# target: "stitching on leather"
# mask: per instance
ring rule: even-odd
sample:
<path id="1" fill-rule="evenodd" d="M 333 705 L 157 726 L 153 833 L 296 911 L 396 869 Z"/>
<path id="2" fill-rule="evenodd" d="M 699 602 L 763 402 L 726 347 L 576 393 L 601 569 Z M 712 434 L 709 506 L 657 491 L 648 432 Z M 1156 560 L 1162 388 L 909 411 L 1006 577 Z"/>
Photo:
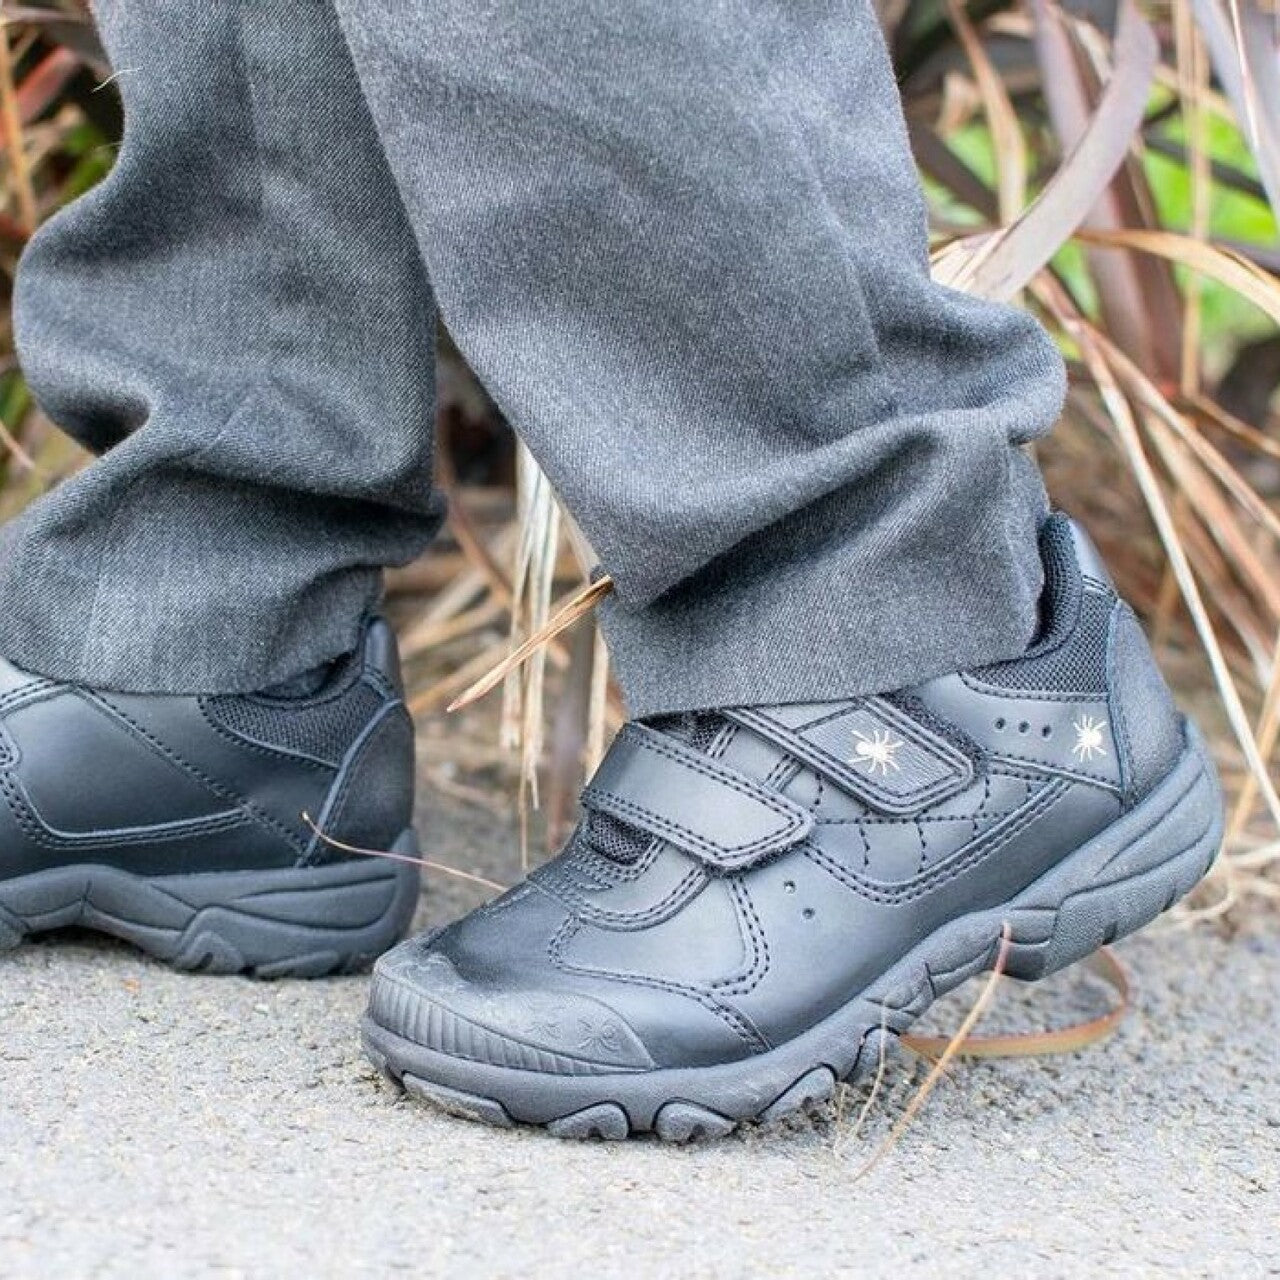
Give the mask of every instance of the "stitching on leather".
<path id="1" fill-rule="evenodd" d="M 874 717 L 879 718 L 898 730 L 940 763 L 967 764 L 968 760 L 958 749 L 920 724 L 908 712 L 883 699 L 871 697 L 856 700 L 843 705 L 841 709 L 794 729 L 762 716 L 784 733 L 803 740 L 802 730 L 809 730 L 845 717 L 860 709 Z M 812 744 L 814 749 L 831 755 L 816 744 Z"/>
<path id="2" fill-rule="evenodd" d="M 797 812 L 797 807 L 785 804 L 778 798 L 744 778 L 740 780 L 725 770 L 709 769 L 697 756 L 689 757 L 669 747 L 660 739 L 647 736 L 628 735 L 643 748 L 652 750 L 709 777 L 714 781 L 722 782 L 729 787 L 773 810 L 786 819 L 788 824 L 803 821 L 803 812 Z M 750 846 L 726 846 L 732 849 Z"/>
<path id="3" fill-rule="evenodd" d="M 639 878 L 652 866 L 665 842 L 658 836 L 650 836 L 647 844 L 638 858 L 632 863 L 618 862 L 602 854 L 592 846 L 589 839 L 579 825 L 566 846 L 565 855 L 543 865 L 536 873 L 556 884 L 563 883 L 572 891 L 587 892 L 579 887 L 583 880 L 588 880 L 595 889 L 604 892 L 618 885 L 629 883 Z"/>
<path id="4" fill-rule="evenodd" d="M 609 793 L 609 802 L 637 821 L 646 821 L 662 830 L 675 833 L 714 863 L 729 869 L 738 869 L 742 864 L 741 860 L 773 846 L 785 831 L 778 836 L 772 836 L 755 841 L 748 845 L 728 846 L 714 844 L 699 834 L 670 819 L 666 819 L 641 806 Z M 592 791 L 591 799 L 598 798 L 600 794 Z M 791 826 L 793 831 L 798 830 L 800 825 L 796 823 Z M 589 793 L 584 792 L 584 801 Z"/>
<path id="5" fill-rule="evenodd" d="M 1115 696 L 1114 681 L 1110 678 L 1115 670 L 1115 648 L 1118 638 L 1118 629 L 1123 610 L 1129 607 L 1118 602 L 1109 616 L 1106 657 L 1106 669 L 1108 676 L 1108 711 L 1112 725 L 1117 726 L 1121 752 L 1117 763 L 1122 797 L 1135 790 L 1130 768 L 1132 757 L 1132 743 L 1122 702 Z"/>
<path id="6" fill-rule="evenodd" d="M 378 739 L 387 723 L 399 716 L 400 722 L 407 725 L 412 733 L 412 721 L 403 702 L 398 700 L 388 706 L 386 702 L 360 730 L 364 736 L 351 760 L 346 762 L 345 769 L 339 776 L 332 801 L 327 797 L 322 801 L 321 810 L 324 815 L 323 824 L 331 832 L 337 831 L 342 821 L 353 783 L 367 754 Z M 324 841 L 317 833 L 313 838 L 307 851 L 301 861 L 302 865 L 318 865 Z"/>
<path id="7" fill-rule="evenodd" d="M 722 759 L 737 735 L 738 727 L 734 722 L 726 720 L 706 754 L 710 759 L 717 760 Z"/>
<path id="8" fill-rule="evenodd" d="M 580 922 L 570 916 L 557 930 L 548 943 L 548 957 L 557 968 L 591 977 L 603 977 L 630 984 L 663 990 L 690 998 L 718 1017 L 747 1045 L 755 1051 L 767 1049 L 769 1044 L 750 1022 L 735 1010 L 723 1004 L 710 993 L 699 988 L 640 974 L 577 966 L 568 961 L 563 952 L 570 939 L 580 929 Z"/>
<path id="9" fill-rule="evenodd" d="M 201 781 L 216 794 L 236 805 L 259 823 L 284 838 L 291 848 L 299 852 L 305 851 L 305 843 L 300 837 L 250 801 L 247 797 L 239 796 L 224 785 L 211 778 L 202 770 L 163 743 L 107 698 L 97 694 L 85 694 L 93 701 L 99 702 L 131 727 L 140 736 L 168 759 Z"/>
<path id="10" fill-rule="evenodd" d="M 800 850 L 840 881 L 868 899 L 888 904 L 898 904 L 916 899 L 957 877 L 1002 848 L 1059 800 L 1069 789 L 1068 784 L 1055 781 L 1049 783 L 1033 801 L 1022 816 L 1003 830 L 994 832 L 988 830 L 976 848 L 926 877 L 892 888 L 865 881 L 815 845 L 804 841 Z"/>
<path id="11" fill-rule="evenodd" d="M 797 805 L 785 805 L 765 790 L 746 785 L 724 771 L 710 769 L 698 759 L 689 758 L 669 748 L 659 739 L 633 734 L 624 729 L 623 734 L 640 749 L 650 750 L 714 781 L 771 810 L 785 820 L 780 829 L 745 844 L 733 845 L 717 843 L 676 821 L 616 794 L 589 785 L 582 793 L 583 802 L 589 805 L 592 800 L 600 802 L 596 807 L 605 808 L 608 803 L 614 805 L 630 816 L 647 821 L 659 830 L 675 832 L 713 860 L 732 868 L 739 866 L 752 855 L 775 847 L 781 841 L 795 836 L 804 825 L 806 812 Z"/>
<path id="12" fill-rule="evenodd" d="M 1115 789 L 1118 783 L 1105 775 L 1086 770 L 1066 767 L 1012 751 L 991 749 L 990 760 L 1000 763 L 1020 763 L 1044 771 L 1060 772 L 1069 776 L 1092 780 Z M 1052 700 L 1064 703 L 1081 703 L 1085 702 L 1104 703 L 1110 712 L 1109 699 L 1098 697 L 1082 697 L 1078 695 L 1056 697 Z M 974 691 L 980 693 L 991 692 L 974 684 Z M 968 682 L 968 678 L 962 672 L 961 677 L 962 681 Z"/>
<path id="13" fill-rule="evenodd" d="M 0 695 L 0 714 L 17 707 L 43 700 L 42 695 L 55 691 L 57 687 L 53 681 L 42 679 L 31 681 Z"/>
<path id="14" fill-rule="evenodd" d="M 877 825 L 894 826 L 902 825 L 906 819 L 883 816 L 861 816 L 856 818 L 840 819 L 824 819 L 818 825 L 823 827 L 846 826 L 873 826 Z M 974 819 L 973 815 L 932 816 L 926 814 L 909 819 L 917 824 L 971 823 Z M 982 813 L 983 817 L 1003 818 L 1016 811 L 1020 804 L 1009 809 L 991 813 Z"/>
<path id="15" fill-rule="evenodd" d="M 555 861 L 533 870 L 530 875 L 548 892 L 558 893 L 563 886 L 567 890 L 580 886 L 582 892 L 602 892 L 613 888 L 613 882 L 607 878 L 603 871 L 604 859 L 583 844 L 575 843 L 579 838 L 575 837 L 575 842 L 571 843 Z M 601 874 L 597 876 L 594 869 L 598 865 L 602 866 Z"/>
<path id="16" fill-rule="evenodd" d="M 696 862 L 661 900 L 639 911 L 613 911 L 596 905 L 582 898 L 578 890 L 568 885 L 561 885 L 562 899 L 584 919 L 615 927 L 618 932 L 630 932 L 659 922 L 675 907 L 682 905 L 689 895 L 689 890 L 707 882 L 707 874 Z"/>
<path id="17" fill-rule="evenodd" d="M 1112 789 L 1118 789 L 1117 781 L 1105 775 L 1086 770 L 1052 764 L 1035 758 L 1010 752 L 993 752 L 992 759 L 1001 762 L 1009 761 L 1032 766 L 1040 770 L 1093 781 Z"/>
<path id="18" fill-rule="evenodd" d="M 586 894 L 592 890 L 604 892 L 637 879 L 653 866 L 664 843 L 660 837 L 652 837 L 634 864 L 617 863 L 595 850 L 580 827 L 572 835 L 564 853 L 533 871 L 532 875 L 542 884 L 563 885 L 567 891 Z"/>
<path id="19" fill-rule="evenodd" d="M 980 833 L 979 819 L 988 816 L 987 810 L 991 797 L 991 770 L 985 770 L 983 776 L 984 789 L 983 795 L 977 810 L 974 815 L 972 839 L 976 840 Z"/>
<path id="20" fill-rule="evenodd" d="M 1034 689 L 1017 688 L 1016 692 L 1006 687 L 987 684 L 967 673 L 957 673 L 961 682 L 975 692 L 983 695 L 999 698 L 1007 702 L 1016 702 L 1024 699 L 1028 700 L 1070 703 L 1105 700 L 1102 696 L 1084 691 L 1065 692 L 1060 690 Z"/>
<path id="21" fill-rule="evenodd" d="M 853 699 L 839 703 L 834 709 L 809 721 L 793 729 L 783 725 L 778 726 L 785 732 L 800 736 L 801 731 L 815 728 L 845 717 L 854 711 L 863 708 L 870 699 L 863 697 Z M 762 718 L 769 719 L 771 724 L 777 723 L 761 712 L 757 712 Z M 738 708 L 742 711 L 752 711 L 752 708 Z"/>
<path id="22" fill-rule="evenodd" d="M 771 968 L 771 956 L 767 937 L 747 887 L 739 881 L 731 885 L 732 894 L 740 909 L 740 919 L 745 918 L 751 953 L 750 961 L 742 974 L 712 985 L 714 989 L 726 995 L 745 995 L 755 990 Z"/>
<path id="23" fill-rule="evenodd" d="M 28 839 L 42 847 L 61 850 L 105 848 L 167 842 L 234 829 L 248 824 L 240 811 L 212 815 L 202 819 L 189 820 L 177 829 L 171 824 L 160 824 L 151 828 L 125 829 L 108 833 L 76 835 L 59 833 L 44 825 L 21 786 L 12 777 L 0 776 L 0 790 L 15 821 Z"/>
<path id="24" fill-rule="evenodd" d="M 869 883 L 861 883 L 829 855 L 806 842 L 805 853 L 814 852 L 828 865 L 828 869 L 865 896 L 888 903 L 909 901 L 918 898 L 955 878 L 1006 845 L 1067 792 L 1067 784 L 1050 783 L 1024 814 L 1007 828 L 994 834 L 988 829 L 982 842 L 968 854 L 917 884 L 910 882 L 898 889 L 888 889 Z"/>
<path id="25" fill-rule="evenodd" d="M 994 811 L 990 809 L 992 779 L 998 777 L 1011 779 L 1025 784 L 1032 783 L 1042 785 L 1056 774 L 1026 770 L 1015 764 L 1010 764 L 1006 767 L 986 769 L 980 776 L 983 794 L 973 814 L 938 815 L 925 813 L 913 816 L 912 820 L 918 823 L 973 823 L 975 839 L 980 833 L 979 822 L 985 818 L 1000 820 L 1016 812 L 1028 798 L 1025 793 L 1017 802 L 1006 808 Z M 892 815 L 884 816 L 868 812 L 852 817 L 819 819 L 816 825 L 821 827 L 854 826 L 899 825 L 904 819 Z"/>
<path id="26" fill-rule="evenodd" d="M 763 780 L 762 785 L 783 793 L 787 786 L 801 771 L 800 763 L 788 756 L 783 755 L 772 767 Z"/>
<path id="27" fill-rule="evenodd" d="M 338 780 L 332 803 L 326 806 L 328 813 L 328 825 L 335 830 L 341 821 L 345 804 L 350 794 L 354 779 L 367 754 L 378 739 L 384 726 L 399 714 L 400 723 L 413 726 L 404 703 L 398 702 L 389 708 L 385 704 L 362 728 L 363 736 L 353 758 L 346 762 L 346 766 Z"/>
<path id="28" fill-rule="evenodd" d="M 1051 773 L 1047 774 L 1046 770 L 1052 770 L 1052 766 L 1043 766 L 1039 769 L 1027 768 L 1012 760 L 1001 760 L 999 768 L 993 768 L 991 772 L 993 776 L 1003 776 L 1027 783 L 1041 784 L 1045 781 L 1047 776 L 1058 776 Z"/>
<path id="29" fill-rule="evenodd" d="M 638 879 L 652 867 L 665 843 L 660 836 L 650 836 L 644 850 L 634 863 L 628 864 L 614 861 L 592 849 L 592 855 L 597 866 L 593 868 L 593 874 L 598 870 L 611 886 L 626 884 Z"/>
<path id="30" fill-rule="evenodd" d="M 245 700 L 257 705 L 284 711 L 295 710 L 313 710 L 340 701 L 352 693 L 362 684 L 367 684 L 387 702 L 404 704 L 401 695 L 375 670 L 366 670 L 353 679 L 349 679 L 339 687 L 319 697 L 298 700 L 257 695 L 244 695 Z M 244 748 L 272 758 L 301 761 L 328 772 L 333 772 L 340 767 L 341 761 L 328 761 L 312 754 L 260 742 L 251 738 L 242 736 L 219 722 L 209 711 L 206 705 L 208 696 L 200 696 L 196 702 L 203 718 L 215 732 L 239 748 Z M 379 707 L 375 715 L 383 714 L 383 708 Z"/>
<path id="31" fill-rule="evenodd" d="M 749 980 L 760 962 L 762 935 L 754 910 L 748 906 L 745 910 L 742 899 L 745 891 L 739 879 L 726 883 L 739 936 L 744 943 L 747 955 L 738 973 L 709 984 L 709 988 L 718 994 L 737 994 L 739 985 Z"/>
<path id="32" fill-rule="evenodd" d="M 196 700 L 202 718 L 212 731 L 239 750 L 243 750 L 274 760 L 283 760 L 300 763 L 321 772 L 332 773 L 337 769 L 337 762 L 326 762 L 319 758 L 308 754 L 270 746 L 237 734 L 216 720 L 207 710 L 205 697 Z"/>
<path id="33" fill-rule="evenodd" d="M 972 761 L 954 745 L 928 729 L 902 708 L 887 700 L 876 698 L 868 700 L 870 713 L 880 718 L 914 741 L 919 747 L 941 763 L 956 766 L 963 772 L 966 766 L 972 769 Z"/>
<path id="34" fill-rule="evenodd" d="M 829 771 L 843 791 L 880 809 L 899 814 L 905 807 L 924 808 L 952 794 L 972 781 L 974 770 L 973 761 L 948 742 L 934 734 L 899 707 L 879 699 L 863 699 L 801 726 L 807 731 L 862 710 L 896 730 L 934 763 L 945 769 L 943 776 L 909 791 L 895 793 L 856 773 L 826 748 L 805 739 L 800 731 L 778 723 L 763 713 L 744 707 L 738 712 L 746 717 L 747 726 L 778 748 L 795 755 L 812 772 L 819 776 Z"/>

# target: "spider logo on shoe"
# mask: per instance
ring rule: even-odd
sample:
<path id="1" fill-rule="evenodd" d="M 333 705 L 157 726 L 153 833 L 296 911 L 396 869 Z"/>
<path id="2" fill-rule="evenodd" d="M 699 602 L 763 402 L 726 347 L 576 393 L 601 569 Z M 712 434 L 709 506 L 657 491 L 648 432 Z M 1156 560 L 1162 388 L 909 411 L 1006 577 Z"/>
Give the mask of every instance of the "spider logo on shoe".
<path id="1" fill-rule="evenodd" d="M 887 774 L 890 769 L 899 771 L 901 767 L 896 759 L 896 754 L 903 745 L 901 741 L 894 740 L 888 732 L 877 730 L 869 737 L 855 730 L 854 762 L 864 764 L 870 774 L 880 773 Z"/>
<path id="2" fill-rule="evenodd" d="M 1078 737 L 1072 749 L 1072 754 L 1083 762 L 1091 760 L 1096 756 L 1105 756 L 1107 753 L 1103 738 L 1107 721 L 1083 715 L 1072 724 Z"/>

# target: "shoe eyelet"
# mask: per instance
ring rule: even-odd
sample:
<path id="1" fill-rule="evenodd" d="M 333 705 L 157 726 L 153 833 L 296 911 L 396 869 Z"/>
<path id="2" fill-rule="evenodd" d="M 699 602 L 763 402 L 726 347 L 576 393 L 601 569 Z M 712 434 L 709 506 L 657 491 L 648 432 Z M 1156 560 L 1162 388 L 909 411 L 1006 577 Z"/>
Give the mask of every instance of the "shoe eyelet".
<path id="1" fill-rule="evenodd" d="M 1044 725 L 1041 730 L 1041 734 L 1043 738 L 1047 739 L 1051 737 L 1053 733 L 1053 729 L 1051 725 Z"/>
<path id="2" fill-rule="evenodd" d="M 998 719 L 994 722 L 994 726 L 997 731 L 1002 731 L 1006 726 L 1006 721 L 1003 717 Z"/>
<path id="3" fill-rule="evenodd" d="M 1030 728 L 1029 722 L 1024 721 L 1019 723 L 1018 730 L 1020 734 L 1026 734 Z"/>
<path id="4" fill-rule="evenodd" d="M 783 888 L 784 892 L 788 894 L 794 894 L 796 890 L 795 882 L 791 880 L 784 881 Z"/>
<path id="5" fill-rule="evenodd" d="M 810 907 L 803 908 L 802 915 L 805 920 L 812 920 L 815 915 L 814 909 Z"/>

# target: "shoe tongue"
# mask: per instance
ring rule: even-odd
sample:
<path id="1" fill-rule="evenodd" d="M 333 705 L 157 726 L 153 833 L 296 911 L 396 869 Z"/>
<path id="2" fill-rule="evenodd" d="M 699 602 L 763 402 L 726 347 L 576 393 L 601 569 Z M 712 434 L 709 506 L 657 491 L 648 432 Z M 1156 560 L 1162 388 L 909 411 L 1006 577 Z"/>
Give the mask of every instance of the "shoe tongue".
<path id="1" fill-rule="evenodd" d="M 608 814 L 592 810 L 587 816 L 583 826 L 583 835 L 587 844 L 598 856 L 622 865 L 634 864 L 644 854 L 654 837 Z M 690 749 L 705 754 L 710 748 L 726 721 L 719 713 L 698 711 L 654 718 L 647 722 L 649 727 L 681 742 Z"/>

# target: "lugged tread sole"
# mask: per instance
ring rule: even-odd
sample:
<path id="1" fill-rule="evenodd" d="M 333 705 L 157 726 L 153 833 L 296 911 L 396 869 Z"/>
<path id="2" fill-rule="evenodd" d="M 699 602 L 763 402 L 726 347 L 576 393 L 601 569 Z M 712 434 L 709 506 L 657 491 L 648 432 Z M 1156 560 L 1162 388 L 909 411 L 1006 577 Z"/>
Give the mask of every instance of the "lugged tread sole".
<path id="1" fill-rule="evenodd" d="M 403 936 L 412 919 L 420 893 L 420 872 L 412 863 L 368 856 L 319 866 L 167 876 L 139 876 L 102 864 L 78 864 L 0 881 L 0 952 L 16 946 L 25 938 L 52 929 L 79 926 L 120 938 L 181 970 L 218 974 L 245 974 L 259 978 L 316 977 L 362 970 Z M 407 858 L 418 855 L 414 831 L 406 830 L 390 850 Z"/>
<path id="2" fill-rule="evenodd" d="M 404 1039 L 366 1017 L 361 1028 L 365 1051 L 382 1073 L 415 1096 L 468 1118 L 506 1127 L 519 1123 L 539 1125 L 558 1137 L 617 1139 L 648 1132 L 673 1142 L 724 1135 L 743 1122 L 771 1122 L 828 1100 L 841 1080 L 852 1080 L 875 1068 L 883 1053 L 936 999 L 995 964 L 1006 923 L 1012 937 L 1004 969 L 1010 976 L 1031 981 L 1052 974 L 1150 922 L 1188 893 L 1212 867 L 1222 836 L 1222 798 L 1208 752 L 1194 727 L 1188 726 L 1188 744 L 1178 765 L 1142 802 L 1000 907 L 959 917 L 937 930 L 837 1012 L 795 1039 L 754 1057 L 710 1067 L 571 1076 L 501 1067 L 447 1055 Z"/>

